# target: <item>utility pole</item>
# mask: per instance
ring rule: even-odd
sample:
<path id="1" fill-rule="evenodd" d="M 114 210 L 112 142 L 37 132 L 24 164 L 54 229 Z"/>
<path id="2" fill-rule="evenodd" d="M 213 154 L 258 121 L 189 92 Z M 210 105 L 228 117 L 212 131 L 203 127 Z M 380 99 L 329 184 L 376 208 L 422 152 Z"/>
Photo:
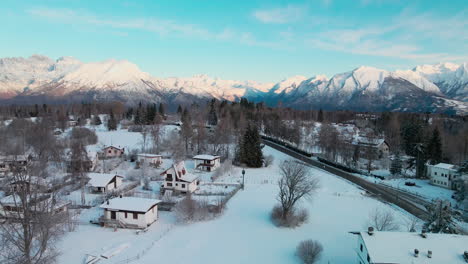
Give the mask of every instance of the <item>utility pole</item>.
<path id="1" fill-rule="evenodd" d="M 244 190 L 245 182 L 245 169 L 242 169 L 242 190 Z"/>

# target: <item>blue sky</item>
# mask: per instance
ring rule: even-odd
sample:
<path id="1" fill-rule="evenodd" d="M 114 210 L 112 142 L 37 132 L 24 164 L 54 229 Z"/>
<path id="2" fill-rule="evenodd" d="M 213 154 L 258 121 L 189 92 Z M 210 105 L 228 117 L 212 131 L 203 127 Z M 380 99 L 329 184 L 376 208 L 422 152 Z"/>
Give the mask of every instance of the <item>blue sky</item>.
<path id="1" fill-rule="evenodd" d="M 111 58 L 128 60 L 137 64 L 142 70 L 159 77 L 175 76 L 186 77 L 201 73 L 226 79 L 269 81 L 277 81 L 293 75 L 303 75 L 309 77 L 318 74 L 331 75 L 365 65 L 391 70 L 411 68 L 415 65 L 450 61 L 455 62 L 468 62 L 468 0 L 439 1 L 421 0 L 308 0 L 286 1 L 258 0 L 221 1 L 209 0 L 198 1 L 180 0 L 129 1 L 109 0 L 54 0 L 34 1 L 2 0 L 0 7 L 0 57 L 29 56 L 33 54 L 42 54 L 55 59 L 61 56 L 72 56 L 86 62 L 97 61 Z"/>

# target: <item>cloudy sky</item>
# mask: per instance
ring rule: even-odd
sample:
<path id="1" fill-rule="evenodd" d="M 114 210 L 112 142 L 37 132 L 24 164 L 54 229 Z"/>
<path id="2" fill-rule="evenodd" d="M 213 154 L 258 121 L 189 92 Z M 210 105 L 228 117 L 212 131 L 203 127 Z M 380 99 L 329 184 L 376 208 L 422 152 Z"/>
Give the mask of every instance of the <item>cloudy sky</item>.
<path id="1" fill-rule="evenodd" d="M 111 58 L 128 60 L 137 64 L 142 70 L 159 77 L 176 76 L 185 77 L 200 73 L 227 79 L 275 81 L 294 75 L 304 75 L 308 77 L 318 74 L 330 75 L 350 70 L 361 65 L 367 65 L 390 70 L 411 68 L 415 65 L 450 61 L 458 63 L 468 61 L 468 0 L 437 1 L 425 0 L 311 0 L 284 1 L 262 0 L 237 1 L 193 0 L 125 0 L 43 0 L 2 0 L 0 7 L 0 57 L 29 56 L 33 54 L 41 54 L 54 58 L 62 56 L 72 56 L 86 62 L 103 60 Z"/>

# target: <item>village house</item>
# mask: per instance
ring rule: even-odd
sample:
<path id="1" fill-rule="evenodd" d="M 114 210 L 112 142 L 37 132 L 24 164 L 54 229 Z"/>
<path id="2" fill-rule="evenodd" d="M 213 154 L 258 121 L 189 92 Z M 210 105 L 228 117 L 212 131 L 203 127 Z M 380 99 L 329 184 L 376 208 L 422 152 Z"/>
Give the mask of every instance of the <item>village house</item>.
<path id="1" fill-rule="evenodd" d="M 198 155 L 193 157 L 193 158 L 195 162 L 195 168 L 201 170 L 210 172 L 220 167 L 220 156 L 206 155 Z"/>
<path id="2" fill-rule="evenodd" d="M 59 214 L 57 213 L 67 212 L 69 207 L 70 203 L 69 201 L 57 200 L 51 197 L 50 194 L 38 194 L 38 197 L 33 200 L 29 196 L 28 200 L 29 204 L 34 205 L 33 209 L 39 212 L 43 210 L 49 211 L 51 208 L 53 214 Z M 22 209 L 23 211 L 21 197 L 15 194 L 4 197 L 0 200 L 0 217 L 7 218 L 15 218 L 22 217 Z"/>
<path id="3" fill-rule="evenodd" d="M 400 232 L 388 232 L 374 231 L 373 228 L 369 228 L 368 232 L 350 232 L 358 236 L 357 253 L 357 259 L 356 263 L 363 264 L 378 264 L 389 263 L 402 264 L 404 263 L 439 264 L 445 263 L 456 264 L 468 263 L 468 236 L 460 235 L 432 233 Z"/>
<path id="4" fill-rule="evenodd" d="M 126 228 L 145 228 L 150 225 L 158 219 L 158 205 L 161 201 L 160 200 L 134 197 L 124 197 L 120 196 L 109 200 L 103 203 L 100 207 L 104 209 L 104 214 L 99 221 L 106 226 L 114 226 Z"/>
<path id="5" fill-rule="evenodd" d="M 163 191 L 168 190 L 184 193 L 191 193 L 195 191 L 198 187 L 199 183 L 198 177 L 190 173 L 186 170 L 184 160 L 174 164 L 169 168 L 162 172 L 161 174 L 164 178 L 164 182 L 161 188 Z"/>
<path id="6" fill-rule="evenodd" d="M 430 182 L 435 185 L 449 189 L 455 190 L 459 188 L 458 184 L 461 184 L 459 180 L 462 177 L 458 171 L 458 167 L 455 165 L 444 163 L 439 163 L 435 165 L 426 164 L 427 174 L 430 179 Z"/>
<path id="7" fill-rule="evenodd" d="M 46 192 L 48 191 L 50 186 L 49 185 L 45 179 L 39 177 L 33 176 L 22 179 L 15 179 L 9 182 L 9 189 L 11 193 L 19 192 L 23 190 L 28 190 L 28 191 L 32 189 L 42 192 Z"/>
<path id="8" fill-rule="evenodd" d="M 25 155 L 7 155 L 5 156 L 0 156 L 0 175 L 4 176 L 13 170 L 13 168 L 24 169 L 25 169 L 28 163 L 31 159 L 32 158 Z"/>
<path id="9" fill-rule="evenodd" d="M 389 153 L 389 146 L 385 139 L 381 138 L 375 138 L 362 136 L 358 136 L 353 140 L 352 144 L 360 147 L 362 153 L 361 153 L 363 156 L 367 149 L 372 148 L 370 149 L 374 149 L 377 156 L 376 158 L 380 159 L 388 157 Z"/>
<path id="10" fill-rule="evenodd" d="M 87 175 L 90 179 L 88 183 L 88 185 L 91 191 L 94 192 L 102 193 L 106 193 L 110 191 L 118 189 L 122 184 L 122 182 L 123 176 L 120 176 L 115 174 L 93 173 L 88 173 L 88 175 Z"/>
<path id="11" fill-rule="evenodd" d="M 125 149 L 123 148 L 112 146 L 108 146 L 102 149 L 102 154 L 104 158 L 114 158 L 121 157 L 124 155 L 125 151 Z"/>
<path id="12" fill-rule="evenodd" d="M 138 160 L 141 164 L 146 163 L 151 166 L 158 167 L 162 164 L 162 157 L 161 155 L 153 154 L 147 154 L 143 153 L 141 154 L 137 154 Z"/>

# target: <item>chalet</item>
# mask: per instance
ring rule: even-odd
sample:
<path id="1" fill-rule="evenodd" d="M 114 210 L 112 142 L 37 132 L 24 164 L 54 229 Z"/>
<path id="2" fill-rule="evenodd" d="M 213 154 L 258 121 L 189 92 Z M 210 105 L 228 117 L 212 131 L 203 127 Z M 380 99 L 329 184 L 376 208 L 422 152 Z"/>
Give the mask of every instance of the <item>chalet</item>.
<path id="1" fill-rule="evenodd" d="M 428 176 L 430 179 L 431 184 L 435 185 L 449 189 L 453 189 L 455 190 L 459 188 L 458 183 L 460 182 L 461 176 L 456 165 L 449 164 L 445 163 L 439 163 L 435 165 L 426 164 L 427 172 Z"/>
<path id="2" fill-rule="evenodd" d="M 15 179 L 9 182 L 9 188 L 12 193 L 19 192 L 22 190 L 31 190 L 32 188 L 39 191 L 43 192 L 47 192 L 48 191 L 50 186 L 49 185 L 45 179 L 39 177 L 33 176 L 22 179 Z"/>
<path id="3" fill-rule="evenodd" d="M 112 146 L 108 146 L 102 149 L 102 154 L 104 158 L 114 158 L 123 156 L 125 152 L 125 149 L 123 148 Z"/>
<path id="4" fill-rule="evenodd" d="M 105 193 L 117 189 L 122 185 L 122 181 L 123 177 L 115 174 L 94 173 L 90 173 L 87 175 L 90 179 L 88 185 L 92 192 Z"/>
<path id="5" fill-rule="evenodd" d="M 388 157 L 389 153 L 389 146 L 385 139 L 380 138 L 376 138 L 361 136 L 354 138 L 352 144 L 358 146 L 362 149 L 360 150 L 364 152 L 369 148 L 374 149 L 377 155 L 378 160 L 379 159 L 383 158 Z"/>
<path id="6" fill-rule="evenodd" d="M 195 162 L 195 168 L 201 170 L 210 172 L 220 167 L 220 156 L 206 155 L 197 155 L 193 157 L 193 158 Z"/>
<path id="7" fill-rule="evenodd" d="M 377 264 L 390 263 L 401 264 L 405 263 L 438 264 L 444 263 L 457 264 L 468 263 L 468 236 L 460 235 L 432 233 L 400 232 L 389 232 L 375 231 L 370 227 L 368 232 L 350 232 L 358 236 L 357 253 L 357 261 L 354 263 L 367 264 Z"/>
<path id="8" fill-rule="evenodd" d="M 137 155 L 138 159 L 138 160 L 141 164 L 146 163 L 151 166 L 158 167 L 162 164 L 162 157 L 161 155 L 153 154 L 149 154 L 142 153 Z"/>
<path id="9" fill-rule="evenodd" d="M 34 199 L 28 198 L 29 204 L 32 204 L 35 211 L 40 213 L 41 211 L 50 212 L 57 214 L 63 212 L 67 212 L 70 202 L 68 201 L 57 200 L 53 198 L 48 194 L 38 194 L 38 197 Z M 22 203 L 21 199 L 19 195 L 14 194 L 4 197 L 0 201 L 0 217 L 9 218 L 17 218 L 22 216 Z"/>
<path id="10" fill-rule="evenodd" d="M 162 190 L 170 190 L 177 191 L 183 193 L 191 193 L 195 191 L 198 187 L 199 183 L 198 177 L 192 174 L 188 173 L 185 167 L 185 163 L 182 161 L 174 164 L 169 168 L 162 172 L 161 174 L 164 178 L 164 182 L 162 186 L 161 185 Z"/>
<path id="11" fill-rule="evenodd" d="M 134 197 L 124 197 L 120 196 L 109 200 L 103 203 L 100 207 L 104 209 L 104 214 L 101 218 L 101 223 L 108 225 L 118 226 L 126 228 L 145 228 L 150 225 L 158 219 L 158 205 L 161 201 L 160 200 Z"/>
<path id="12" fill-rule="evenodd" d="M 13 168 L 24 169 L 25 169 L 31 158 L 30 156 L 22 155 L 8 155 L 4 156 L 0 156 L 0 173 L 1 175 L 5 175 L 13 170 Z"/>

